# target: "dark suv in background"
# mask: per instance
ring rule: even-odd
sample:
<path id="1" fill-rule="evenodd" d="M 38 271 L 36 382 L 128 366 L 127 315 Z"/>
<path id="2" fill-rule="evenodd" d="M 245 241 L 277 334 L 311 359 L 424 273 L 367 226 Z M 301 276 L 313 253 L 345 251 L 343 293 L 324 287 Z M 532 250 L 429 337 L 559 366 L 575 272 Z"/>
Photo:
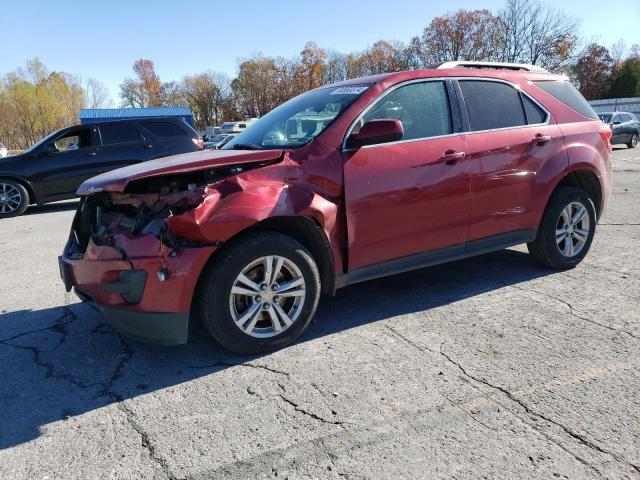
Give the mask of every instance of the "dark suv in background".
<path id="1" fill-rule="evenodd" d="M 59 130 L 45 137 L 20 155 L 0 159 L 0 218 L 17 216 L 22 214 L 30 204 L 41 204 L 75 197 L 76 188 L 84 181 L 98 174 L 129 165 L 172 155 L 202 150 L 202 141 L 196 131 L 182 119 L 157 117 L 148 119 L 126 120 L 79 125 Z"/>
<path id="2" fill-rule="evenodd" d="M 634 148 L 637 146 L 640 135 L 640 123 L 634 113 L 626 112 L 605 112 L 597 114 L 600 119 L 611 127 L 613 136 L 611 143 L 614 144 L 625 144 L 629 148 Z"/>

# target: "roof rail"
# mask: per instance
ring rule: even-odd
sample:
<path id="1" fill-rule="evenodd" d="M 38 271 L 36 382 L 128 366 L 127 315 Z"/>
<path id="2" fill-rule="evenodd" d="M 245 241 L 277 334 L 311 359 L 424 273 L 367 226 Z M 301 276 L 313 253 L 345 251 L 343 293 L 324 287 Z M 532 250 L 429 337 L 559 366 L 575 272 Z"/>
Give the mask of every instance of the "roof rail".
<path id="1" fill-rule="evenodd" d="M 451 61 L 449 62 L 445 62 L 438 66 L 437 69 L 468 68 L 476 68 L 480 69 L 484 68 L 491 69 L 500 69 L 519 70 L 533 72 L 543 72 L 548 73 L 548 71 L 538 66 L 529 64 L 496 62 L 474 61 Z"/>

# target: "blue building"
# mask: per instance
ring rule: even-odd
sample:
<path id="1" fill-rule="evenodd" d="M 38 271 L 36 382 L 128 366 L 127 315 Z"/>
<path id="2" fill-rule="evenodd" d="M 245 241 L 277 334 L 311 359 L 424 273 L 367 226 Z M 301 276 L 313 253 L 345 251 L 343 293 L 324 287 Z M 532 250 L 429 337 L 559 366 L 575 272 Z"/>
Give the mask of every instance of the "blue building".
<path id="1" fill-rule="evenodd" d="M 116 108 L 94 109 L 81 109 L 79 113 L 79 119 L 81 124 L 119 120 L 156 117 L 166 117 L 181 118 L 185 120 L 189 125 L 193 126 L 193 115 L 189 107 L 154 107 L 152 108 Z"/>

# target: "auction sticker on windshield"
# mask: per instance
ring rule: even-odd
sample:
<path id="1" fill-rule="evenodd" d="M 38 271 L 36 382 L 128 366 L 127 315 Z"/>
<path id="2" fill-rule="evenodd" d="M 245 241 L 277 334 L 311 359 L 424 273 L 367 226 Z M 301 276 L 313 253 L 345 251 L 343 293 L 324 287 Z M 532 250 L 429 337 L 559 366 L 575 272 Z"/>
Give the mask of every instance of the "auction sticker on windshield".
<path id="1" fill-rule="evenodd" d="M 370 86 L 366 85 L 367 86 L 354 86 L 340 87 L 332 91 L 330 95 L 356 95 L 361 93 L 365 91 Z"/>

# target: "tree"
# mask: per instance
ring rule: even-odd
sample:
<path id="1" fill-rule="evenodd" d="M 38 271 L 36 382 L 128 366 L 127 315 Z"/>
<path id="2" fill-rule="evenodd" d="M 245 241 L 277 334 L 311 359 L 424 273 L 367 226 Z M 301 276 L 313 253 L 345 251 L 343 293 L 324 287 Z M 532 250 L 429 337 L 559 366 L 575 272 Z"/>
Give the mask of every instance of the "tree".
<path id="1" fill-rule="evenodd" d="M 507 0 L 505 8 L 498 12 L 499 27 L 495 39 L 496 45 L 499 49 L 498 58 L 503 61 L 527 63 L 541 66 L 552 71 L 560 70 L 569 64 L 578 42 L 579 21 L 563 12 L 543 5 L 539 0 Z"/>
<path id="2" fill-rule="evenodd" d="M 496 32 L 497 18 L 488 10 L 468 10 L 462 9 L 433 19 L 424 30 L 422 37 L 422 43 L 428 64 L 436 64 L 453 60 L 472 60 L 481 61 L 494 59 L 497 53 Z"/>
<path id="3" fill-rule="evenodd" d="M 26 148 L 44 136 L 55 130 L 78 123 L 78 111 L 86 105 L 86 93 L 78 77 L 62 72 L 50 72 L 37 58 L 27 61 L 24 67 L 8 74 L 0 81 L 0 137 L 9 148 L 22 149 Z"/>
<path id="4" fill-rule="evenodd" d="M 614 77 L 608 93 L 608 98 L 623 98 L 640 96 L 640 59 L 636 58 L 629 58 L 621 64 L 614 74 Z"/>
<path id="5" fill-rule="evenodd" d="M 323 83 L 323 79 L 325 75 L 326 67 L 325 61 L 326 57 L 326 53 L 324 49 L 319 48 L 315 42 L 307 42 L 300 54 L 301 59 L 295 70 L 295 76 L 297 87 L 300 92 L 320 87 Z"/>
<path id="6" fill-rule="evenodd" d="M 147 107 L 157 107 L 163 105 L 162 90 L 162 85 L 158 76 L 155 71 L 153 61 L 145 59 L 139 59 L 133 64 L 133 69 L 138 79 L 126 78 L 120 86 L 120 95 L 123 102 L 123 106 L 136 108 Z"/>
<path id="7" fill-rule="evenodd" d="M 612 72 L 614 65 L 614 60 L 606 48 L 593 42 L 587 47 L 586 52 L 579 57 L 573 69 L 574 77 L 578 85 L 580 91 L 587 100 L 594 100 L 604 98 L 608 91 L 611 79 Z"/>
<path id="8" fill-rule="evenodd" d="M 229 89 L 229 79 L 223 74 L 212 72 L 207 72 L 192 76 L 188 76 L 183 79 L 181 87 L 181 94 L 185 104 L 191 108 L 194 116 L 194 123 L 197 129 L 204 130 L 207 126 L 218 125 L 223 122 L 225 104 L 230 94 Z"/>

